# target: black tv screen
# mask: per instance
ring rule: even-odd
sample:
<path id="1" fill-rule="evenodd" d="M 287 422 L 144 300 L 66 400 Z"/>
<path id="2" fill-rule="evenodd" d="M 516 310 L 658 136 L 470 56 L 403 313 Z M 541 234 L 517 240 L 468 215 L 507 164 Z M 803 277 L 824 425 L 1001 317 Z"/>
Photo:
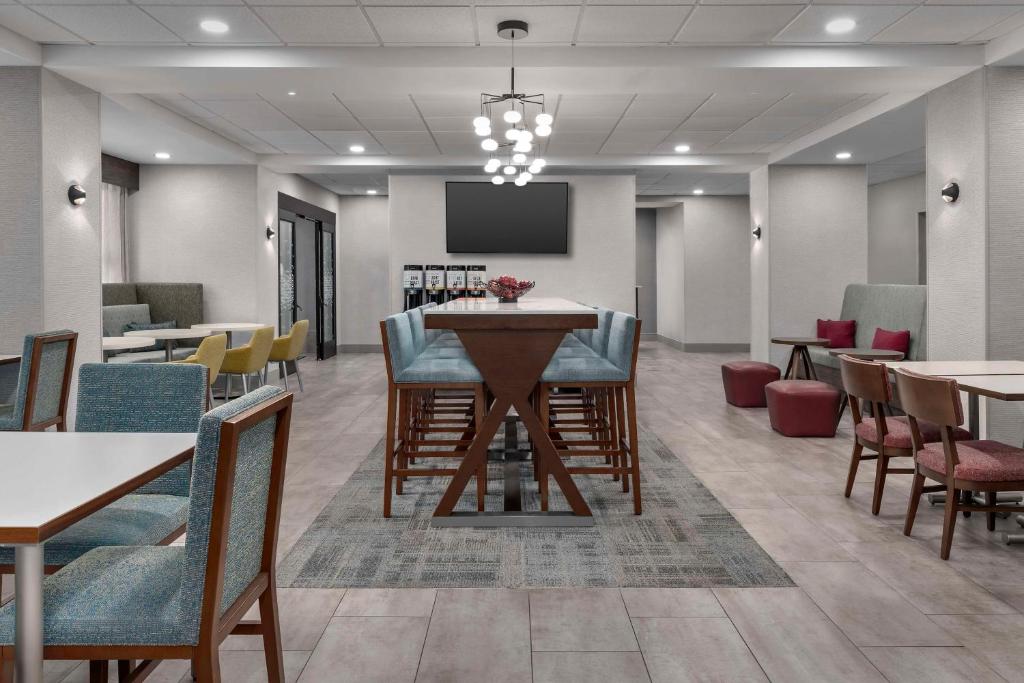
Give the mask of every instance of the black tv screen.
<path id="1" fill-rule="evenodd" d="M 489 182 L 446 182 L 447 253 L 541 253 L 566 254 L 568 243 L 568 183 L 547 182 L 532 182 L 520 188 L 509 181 L 502 185 L 495 185 Z"/>

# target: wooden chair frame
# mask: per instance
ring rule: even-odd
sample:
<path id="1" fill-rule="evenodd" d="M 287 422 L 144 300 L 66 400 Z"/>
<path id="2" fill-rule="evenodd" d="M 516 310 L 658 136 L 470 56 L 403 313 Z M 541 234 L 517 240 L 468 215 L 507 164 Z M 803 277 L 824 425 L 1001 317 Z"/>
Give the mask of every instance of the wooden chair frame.
<path id="1" fill-rule="evenodd" d="M 108 660 L 118 660 L 119 682 L 130 683 L 145 680 L 163 659 L 188 659 L 192 661 L 193 675 L 199 683 L 217 683 L 221 681 L 218 647 L 229 635 L 260 635 L 263 640 L 269 683 L 284 683 L 284 672 L 276 589 L 276 551 L 293 397 L 289 392 L 265 402 L 224 421 L 221 427 L 211 521 L 209 547 L 203 591 L 198 641 L 197 645 L 76 645 L 44 647 L 44 658 L 54 660 L 90 660 L 90 683 L 107 683 Z M 260 572 L 222 614 L 220 608 L 222 596 L 238 445 L 241 434 L 253 426 L 277 414 Z M 0 682 L 9 683 L 10 667 L 6 662 L 13 662 L 14 647 L 0 647 Z M 243 621 L 244 614 L 258 601 L 260 621 Z"/>
<path id="2" fill-rule="evenodd" d="M 876 469 L 871 508 L 872 515 L 879 515 L 887 474 L 914 474 L 914 469 L 910 467 L 890 467 L 889 460 L 895 457 L 914 457 L 914 448 L 902 448 L 884 445 L 885 438 L 888 433 L 885 407 L 893 400 L 892 387 L 888 377 L 888 370 L 885 364 L 865 361 L 842 355 L 839 359 L 843 388 L 847 395 L 852 415 L 854 430 L 865 419 L 861 407 L 862 401 L 870 407 L 870 418 L 874 420 L 879 438 L 877 442 L 866 439 L 854 433 L 854 442 L 844 494 L 848 499 L 851 495 L 859 464 L 863 461 L 876 460 Z M 874 455 L 863 455 L 864 448 L 874 451 Z"/>
<path id="3" fill-rule="evenodd" d="M 940 558 L 949 560 L 953 534 L 958 513 L 985 512 L 988 530 L 995 530 L 995 514 L 1006 512 L 1024 512 L 1024 505 L 996 505 L 997 492 L 1024 490 L 1024 480 L 1010 481 L 975 481 L 956 478 L 955 473 L 959 460 L 954 430 L 964 423 L 956 380 L 926 376 L 897 368 L 898 384 L 901 376 L 914 381 L 927 380 L 935 383 L 936 388 L 931 395 L 924 397 L 912 396 L 904 385 L 900 391 L 910 424 L 916 451 L 925 447 L 914 412 L 922 412 L 913 404 L 919 401 L 926 402 L 929 414 L 921 417 L 940 425 L 947 473 L 941 473 L 915 462 L 914 478 L 903 533 L 907 536 L 911 535 L 921 497 L 924 493 L 945 492 L 943 531 L 940 548 Z M 960 498 L 963 491 L 980 492 L 985 493 L 986 505 L 973 504 L 971 497 Z M 936 485 L 925 485 L 926 478 L 940 483 Z"/>
<path id="4" fill-rule="evenodd" d="M 642 510 L 635 388 L 636 371 L 642 322 L 637 319 L 631 354 L 629 379 L 624 381 L 582 382 L 541 382 L 536 393 L 541 421 L 551 437 L 559 457 L 570 459 L 574 457 L 604 457 L 605 465 L 565 466 L 569 474 L 612 475 L 614 482 L 621 479 L 623 493 L 633 491 L 634 514 L 641 514 Z M 542 512 L 548 510 L 548 476 L 541 463 L 535 460 L 535 476 L 539 482 Z M 553 397 L 552 389 L 557 388 L 581 389 L 581 396 L 563 400 Z M 589 439 L 565 439 L 567 433 L 589 434 Z M 562 418 L 566 414 L 583 415 L 578 418 Z"/>
<path id="5" fill-rule="evenodd" d="M 458 467 L 412 467 L 417 459 L 464 458 L 477 431 L 485 418 L 490 401 L 484 384 L 479 382 L 417 383 L 397 383 L 392 365 L 386 322 L 380 321 L 388 385 L 385 448 L 385 469 L 383 517 L 391 517 L 392 495 L 403 495 L 405 480 L 409 477 L 455 476 Z M 477 509 L 484 512 L 487 484 L 487 466 L 485 461 L 477 472 Z M 434 434 L 460 434 L 457 438 L 428 438 Z"/>
<path id="6" fill-rule="evenodd" d="M 67 407 L 74 364 L 78 335 L 77 331 L 62 334 L 37 336 L 33 343 L 22 425 L 22 431 L 43 431 L 54 425 L 57 430 L 62 432 L 67 430 L 66 419 Z M 58 413 L 54 418 L 38 423 L 33 423 L 32 418 L 38 386 L 41 357 L 45 344 L 68 342 L 68 349 L 62 382 Z"/>

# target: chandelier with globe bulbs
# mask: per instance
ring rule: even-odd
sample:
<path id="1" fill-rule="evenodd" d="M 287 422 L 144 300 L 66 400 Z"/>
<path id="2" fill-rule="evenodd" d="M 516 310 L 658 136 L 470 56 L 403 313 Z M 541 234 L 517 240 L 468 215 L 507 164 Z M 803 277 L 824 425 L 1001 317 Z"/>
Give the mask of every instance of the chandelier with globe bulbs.
<path id="1" fill-rule="evenodd" d="M 481 93 L 480 115 L 473 119 L 475 133 L 483 139 L 480 147 L 490 155 L 484 167 L 485 173 L 492 174 L 491 183 L 502 186 L 508 178 L 518 186 L 524 186 L 542 171 L 546 163 L 544 159 L 537 156 L 535 149 L 537 138 L 548 137 L 552 133 L 553 116 L 546 111 L 544 94 L 529 95 L 515 92 L 514 41 L 528 36 L 528 25 L 525 21 L 510 20 L 500 22 L 497 27 L 498 35 L 513 42 L 513 55 L 510 73 L 510 92 L 500 95 Z M 494 137 L 492 122 L 499 115 L 501 122 L 508 125 L 500 140 Z M 531 118 L 535 128 L 530 130 L 529 125 Z"/>

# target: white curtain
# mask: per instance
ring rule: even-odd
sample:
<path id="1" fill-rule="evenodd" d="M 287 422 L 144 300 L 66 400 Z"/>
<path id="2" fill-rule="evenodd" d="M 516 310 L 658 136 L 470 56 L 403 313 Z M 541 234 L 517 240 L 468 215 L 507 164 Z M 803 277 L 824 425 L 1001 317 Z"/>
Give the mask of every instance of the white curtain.
<path id="1" fill-rule="evenodd" d="M 128 249 L 126 211 L 126 188 L 107 183 L 102 183 L 101 200 L 101 225 L 102 283 L 119 283 L 129 281 L 128 259 L 127 255 Z"/>

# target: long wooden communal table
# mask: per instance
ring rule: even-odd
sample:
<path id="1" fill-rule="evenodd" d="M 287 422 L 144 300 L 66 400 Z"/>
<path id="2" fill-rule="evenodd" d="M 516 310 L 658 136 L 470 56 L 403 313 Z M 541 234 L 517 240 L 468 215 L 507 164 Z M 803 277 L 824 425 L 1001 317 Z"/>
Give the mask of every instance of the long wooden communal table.
<path id="1" fill-rule="evenodd" d="M 435 510 L 432 522 L 433 526 L 591 526 L 594 522 L 590 509 L 556 452 L 555 447 L 530 401 L 531 394 L 565 335 L 575 329 L 596 329 L 598 316 L 593 308 L 560 298 L 525 298 L 517 303 L 499 303 L 496 299 L 465 298 L 423 311 L 427 329 L 454 330 L 495 399 Z M 512 496 L 506 495 L 505 511 L 455 512 L 455 506 L 471 478 L 488 455 L 488 447 L 513 406 L 529 433 L 533 446 L 533 457 L 542 459 L 544 469 L 552 476 L 568 502 L 571 511 L 522 511 Z M 506 490 L 517 488 L 520 463 L 510 459 L 505 466 Z"/>

